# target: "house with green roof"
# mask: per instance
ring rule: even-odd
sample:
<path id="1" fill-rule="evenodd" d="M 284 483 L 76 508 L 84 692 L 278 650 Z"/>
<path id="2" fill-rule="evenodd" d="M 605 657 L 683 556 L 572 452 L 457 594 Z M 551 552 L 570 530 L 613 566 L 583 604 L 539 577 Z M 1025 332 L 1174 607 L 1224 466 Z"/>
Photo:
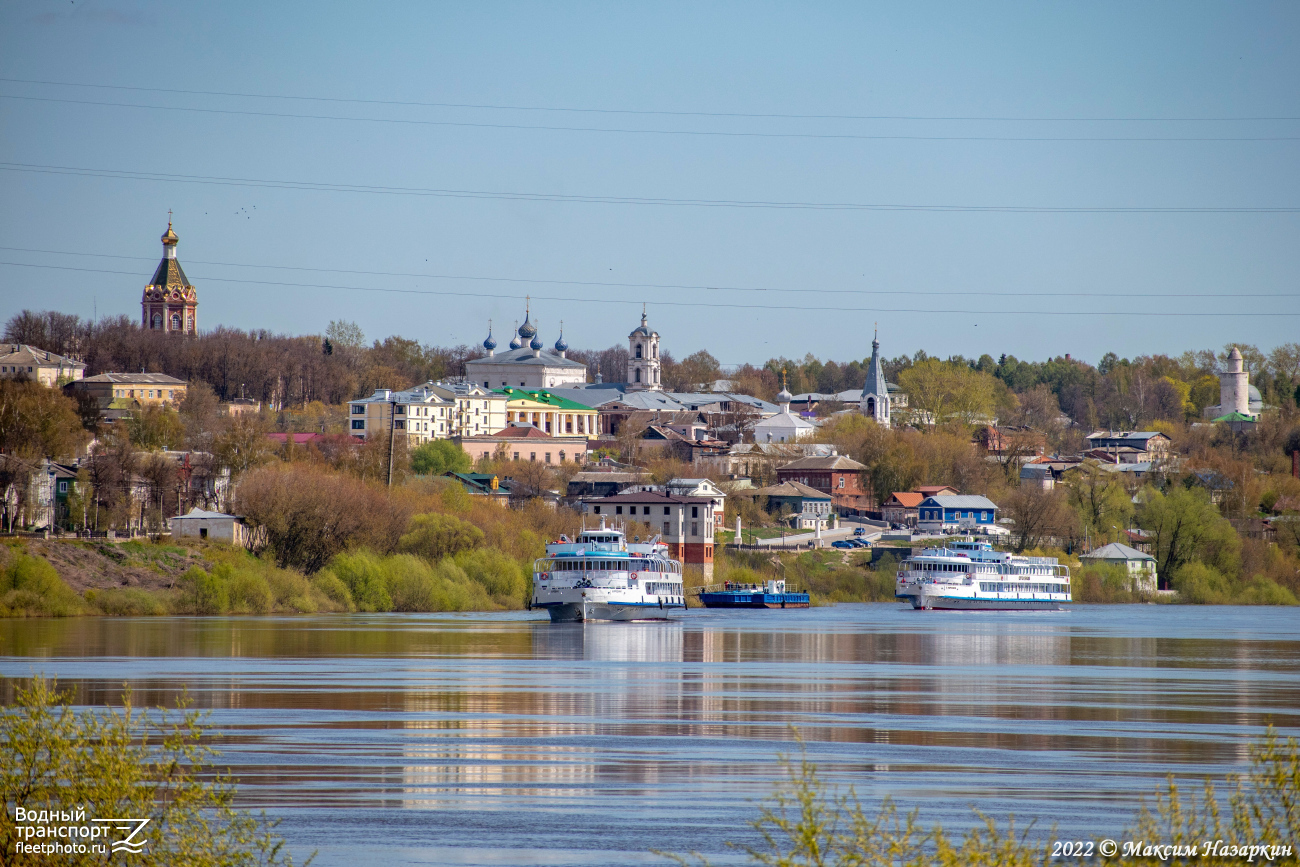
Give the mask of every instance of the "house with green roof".
<path id="1" fill-rule="evenodd" d="M 546 389 L 517 388 L 508 386 L 495 390 L 507 398 L 506 413 L 507 424 L 516 423 L 531 424 L 544 433 L 554 436 L 580 436 L 592 439 L 599 437 L 599 415 L 597 410 L 553 393 Z"/>

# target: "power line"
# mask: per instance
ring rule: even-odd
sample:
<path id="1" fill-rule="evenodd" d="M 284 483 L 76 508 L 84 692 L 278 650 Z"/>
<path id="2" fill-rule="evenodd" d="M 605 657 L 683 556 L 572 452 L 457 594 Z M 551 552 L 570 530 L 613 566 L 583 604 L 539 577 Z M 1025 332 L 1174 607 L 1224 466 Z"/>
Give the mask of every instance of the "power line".
<path id="1" fill-rule="evenodd" d="M 850 313 L 854 312 L 1040 316 L 1063 317 L 1071 316 L 1178 317 L 1300 317 L 1300 312 L 1189 312 L 1180 310 L 1166 311 L 1046 311 L 924 308 L 828 307 L 707 302 L 688 302 L 655 300 L 655 305 L 665 307 Z M 464 292 L 452 290 L 412 289 L 226 278 L 207 276 L 206 281 L 292 288 L 324 289 L 418 295 L 464 297 Z M 0 261 L 2 266 L 138 276 L 138 272 Z M 594 304 L 637 305 L 641 300 L 530 295 L 533 300 Z M 517 294 L 479 292 L 476 297 L 521 301 Z"/>
<path id="2" fill-rule="evenodd" d="M 108 107 L 223 115 L 463 128 L 699 137 L 887 141 L 1042 142 L 1275 142 L 1300 140 L 1300 136 L 997 136 L 897 135 L 838 133 L 796 133 L 702 130 L 679 130 L 572 126 L 362 117 L 156 105 L 0 94 L 0 99 Z"/>
<path id="3" fill-rule="evenodd" d="M 118 179 L 275 189 L 431 197 L 594 204 L 799 210 L 895 211 L 1052 214 L 1201 214 L 1300 213 L 1300 207 L 1228 207 L 1206 206 L 1178 207 L 1124 207 L 1108 206 L 1086 207 L 997 205 L 893 204 L 776 201 L 772 200 L 722 200 L 584 195 L 343 184 L 325 182 L 243 178 L 0 162 L 0 171 L 8 171 Z"/>
<path id="4" fill-rule="evenodd" d="M 941 291 L 908 289 L 834 289 L 814 287 L 795 288 L 722 285 L 595 281 L 543 278 L 531 278 L 413 272 L 398 272 L 212 261 L 186 258 L 189 264 L 267 270 L 281 270 L 375 276 L 468 281 L 609 288 L 811 294 L 836 294 L 861 296 L 904 295 L 1010 298 L 1146 298 L 1176 300 L 1206 298 L 1297 298 L 1295 293 L 1195 293 L 1093 292 L 996 292 L 984 290 Z M 139 261 L 155 261 L 150 257 L 0 246 L 0 250 L 30 253 Z M 29 267 L 59 268 L 63 266 L 41 264 Z M 104 273 L 132 273 L 112 271 Z"/>
<path id="5" fill-rule="evenodd" d="M 66 82 L 0 77 L 1 82 L 76 88 L 87 88 L 173 94 L 376 105 L 487 110 L 625 115 L 765 119 L 936 121 L 1039 122 L 1255 122 L 1300 120 L 1300 116 L 1208 116 L 1204 117 L 1148 116 L 1079 117 L 942 115 L 879 115 L 713 112 L 695 111 L 593 108 L 474 103 L 432 102 L 201 90 Z"/>

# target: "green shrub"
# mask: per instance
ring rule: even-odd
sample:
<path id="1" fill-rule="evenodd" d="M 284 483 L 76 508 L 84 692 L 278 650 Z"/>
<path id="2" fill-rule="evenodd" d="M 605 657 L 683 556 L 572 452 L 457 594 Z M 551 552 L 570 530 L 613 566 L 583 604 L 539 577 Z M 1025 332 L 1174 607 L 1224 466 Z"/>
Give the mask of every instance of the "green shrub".
<path id="1" fill-rule="evenodd" d="M 87 590 L 86 601 L 96 613 L 113 616 L 155 616 L 167 613 L 167 607 L 161 599 L 153 593 L 137 588 L 112 588 L 103 590 Z"/>
<path id="2" fill-rule="evenodd" d="M 68 616 L 79 613 L 85 608 L 82 600 L 60 577 L 54 567 L 45 559 L 18 552 L 0 568 L 0 616 Z"/>
<path id="3" fill-rule="evenodd" d="M 441 610 L 438 606 L 439 589 L 433 568 L 423 560 L 410 555 L 398 555 L 384 559 L 382 567 L 393 610 L 408 612 L 425 612 Z"/>
<path id="4" fill-rule="evenodd" d="M 1181 599 L 1194 604 L 1230 604 L 1231 587 L 1227 579 L 1214 568 L 1198 561 L 1184 563 L 1175 571 L 1171 579 L 1171 587 L 1178 592 Z"/>
<path id="5" fill-rule="evenodd" d="M 1245 583 L 1243 590 L 1236 601 L 1242 604 L 1269 605 L 1282 605 L 1293 606 L 1298 604 L 1296 596 L 1289 590 L 1281 586 L 1271 579 L 1263 576 L 1257 576 L 1252 580 Z"/>
<path id="6" fill-rule="evenodd" d="M 357 610 L 365 612 L 390 611 L 394 606 L 388 590 L 381 558 L 367 550 L 336 555 L 327 569 L 346 586 Z"/>
<path id="7" fill-rule="evenodd" d="M 1073 601 L 1083 603 L 1125 603 L 1137 601 L 1140 597 L 1133 590 L 1133 578 L 1125 566 L 1112 563 L 1095 563 L 1072 571 L 1071 590 Z"/>
<path id="8" fill-rule="evenodd" d="M 267 614 L 272 610 L 275 600 L 272 590 L 265 578 L 251 572 L 243 572 L 237 574 L 229 580 L 228 591 L 230 610 L 237 613 Z"/>
<path id="9" fill-rule="evenodd" d="M 520 563 L 498 549 L 479 549 L 457 555 L 455 561 L 468 577 L 483 587 L 497 605 L 508 608 L 523 608 L 531 593 L 531 576 Z"/>
<path id="10" fill-rule="evenodd" d="M 176 608 L 178 613 L 201 615 L 215 615 L 227 613 L 230 605 L 228 581 L 197 566 L 193 566 L 177 582 L 180 592 L 177 599 Z"/>
<path id="11" fill-rule="evenodd" d="M 319 573 L 311 579 L 312 589 L 322 595 L 341 611 L 355 611 L 356 607 L 353 602 L 351 594 L 346 584 L 330 571 L 326 570 Z"/>
<path id="12" fill-rule="evenodd" d="M 445 557 L 482 546 L 485 536 L 480 529 L 469 522 L 451 515 L 435 513 L 412 516 L 407 533 L 400 538 L 399 549 L 404 552 L 418 555 L 435 562 Z"/>

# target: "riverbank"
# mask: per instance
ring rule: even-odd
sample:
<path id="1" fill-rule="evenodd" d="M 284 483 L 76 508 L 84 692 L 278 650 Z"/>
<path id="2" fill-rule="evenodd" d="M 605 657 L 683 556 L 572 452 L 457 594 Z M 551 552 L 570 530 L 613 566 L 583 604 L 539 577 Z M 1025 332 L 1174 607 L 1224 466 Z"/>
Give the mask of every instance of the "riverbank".
<path id="1" fill-rule="evenodd" d="M 0 545 L 0 617 L 120 616 L 420 612 L 424 613 L 517 610 L 526 608 L 531 588 L 530 559 L 514 556 L 494 546 L 478 545 L 437 556 L 441 543 L 407 548 L 435 553 L 379 553 L 360 547 L 336 555 L 315 575 L 277 566 L 269 556 L 256 557 L 243 549 L 199 539 L 150 541 L 9 538 Z M 709 582 L 761 583 L 776 578 L 810 593 L 814 607 L 852 602 L 892 602 L 898 558 L 889 553 L 871 564 L 872 552 L 826 549 L 793 553 L 719 549 L 712 582 L 695 569 L 684 575 L 688 599 L 697 608 L 695 592 Z M 1071 568 L 1074 603 L 1171 603 L 1296 605 L 1295 595 L 1265 578 L 1223 586 L 1210 583 L 1198 569 L 1187 573 L 1199 583 L 1177 587 L 1178 594 L 1151 596 L 1134 592 L 1127 576 L 1118 567 L 1088 566 L 1058 550 L 1027 552 L 1058 557 Z"/>

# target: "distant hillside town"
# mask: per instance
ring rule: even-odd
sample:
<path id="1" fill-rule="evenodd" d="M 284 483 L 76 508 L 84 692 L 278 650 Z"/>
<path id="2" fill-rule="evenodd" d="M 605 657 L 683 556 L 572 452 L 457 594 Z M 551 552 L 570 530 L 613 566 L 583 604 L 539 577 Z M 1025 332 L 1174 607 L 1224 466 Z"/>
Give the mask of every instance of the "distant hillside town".
<path id="1" fill-rule="evenodd" d="M 1170 356 L 1106 357 L 1094 366 L 1068 356 L 1030 363 L 1009 355 L 885 357 L 876 331 L 862 360 L 774 359 L 724 370 L 704 348 L 676 359 L 671 337 L 654 330 L 648 304 L 620 343 L 603 350 L 572 350 L 557 309 L 552 342 L 527 298 L 503 348 L 490 321 L 481 343 L 446 348 L 395 335 L 370 341 L 353 322 L 337 318 L 322 335 L 286 336 L 199 325 L 199 294 L 178 259 L 179 237 L 169 220 L 160 262 L 142 293 L 139 320 L 116 316 L 91 323 L 56 311 L 22 311 L 7 322 L 0 352 L 0 514 L 5 532 L 136 535 L 211 533 L 252 546 L 275 544 L 245 481 L 271 466 L 352 479 L 387 490 L 434 481 L 509 509 L 530 505 L 639 522 L 680 546 L 688 563 L 711 575 L 716 545 L 825 547 L 871 532 L 876 539 L 973 532 L 1020 550 L 1051 546 L 1131 571 L 1150 589 L 1246 587 L 1258 578 L 1294 594 L 1300 508 L 1300 345 L 1291 342 L 1266 353 L 1246 343 Z M 1215 544 L 1172 540 L 1161 523 L 1173 500 L 1193 511 Z M 678 509 L 671 525 L 653 512 Z"/>

